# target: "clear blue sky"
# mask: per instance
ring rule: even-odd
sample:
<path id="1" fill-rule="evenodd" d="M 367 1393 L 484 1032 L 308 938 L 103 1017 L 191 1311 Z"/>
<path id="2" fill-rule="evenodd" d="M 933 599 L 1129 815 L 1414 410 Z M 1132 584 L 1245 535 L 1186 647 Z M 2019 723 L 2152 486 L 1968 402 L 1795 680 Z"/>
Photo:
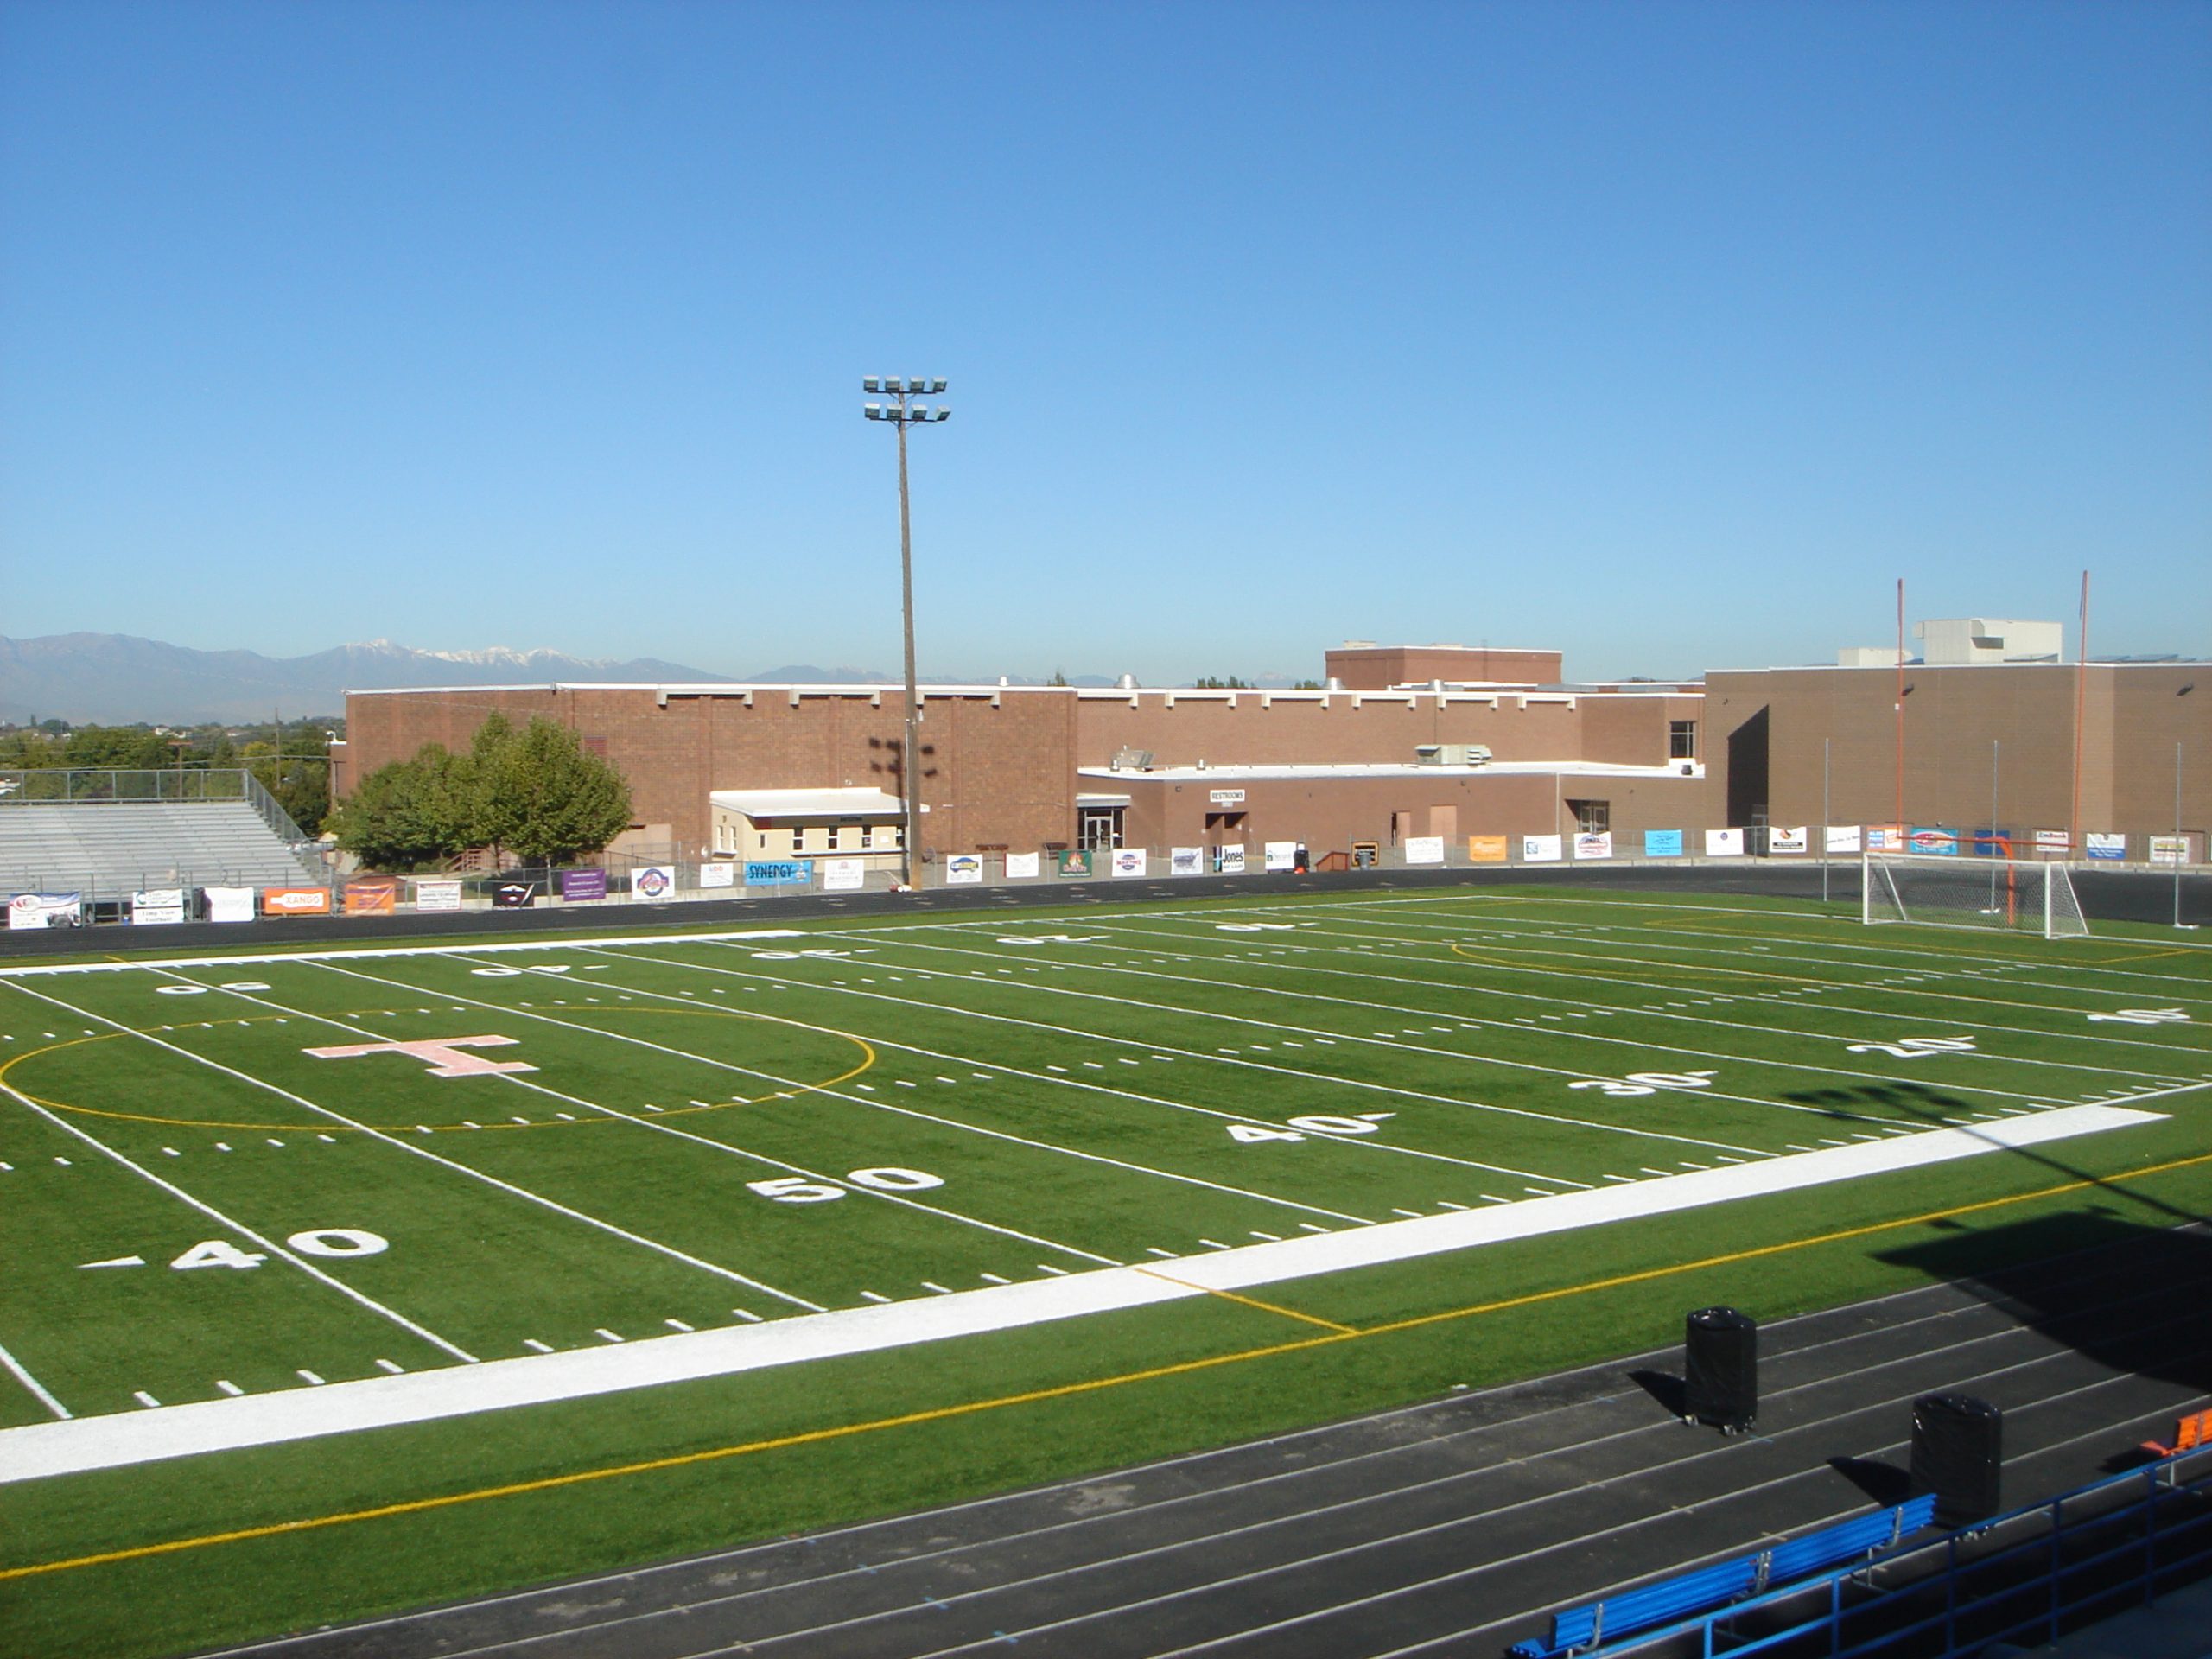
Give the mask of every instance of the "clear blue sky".
<path id="1" fill-rule="evenodd" d="M 108 631 L 287 655 L 382 634 L 428 648 L 533 645 L 743 672 L 785 663 L 897 666 L 897 504 L 891 434 L 861 417 L 864 372 L 947 375 L 954 418 L 915 437 L 917 584 L 924 672 L 1311 673 L 1341 637 L 1562 646 L 1581 677 L 1814 660 L 1892 636 L 1893 580 L 1906 576 L 1912 614 L 2071 618 L 2081 569 L 2094 571 L 2093 649 L 2212 653 L 2212 3 L 825 4 L 6 2 L 0 19 L 0 635 Z"/>

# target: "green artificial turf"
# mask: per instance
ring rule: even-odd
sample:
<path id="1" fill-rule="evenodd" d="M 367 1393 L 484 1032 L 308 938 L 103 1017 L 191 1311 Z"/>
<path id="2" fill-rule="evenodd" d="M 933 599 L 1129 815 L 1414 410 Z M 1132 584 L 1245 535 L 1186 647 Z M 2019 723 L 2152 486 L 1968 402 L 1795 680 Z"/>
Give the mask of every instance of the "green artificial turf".
<path id="1" fill-rule="evenodd" d="M 1671 1343 L 1687 1308 L 1727 1300 L 1769 1319 L 2199 1216 L 2211 1191 L 2212 959 L 2146 929 L 2055 944 L 2005 934 L 1859 926 L 1804 904 L 1470 889 L 1439 893 L 1084 907 L 1077 914 L 808 924 L 802 938 L 535 941 L 525 952 L 449 947 L 0 977 L 0 1245 L 9 1277 L 0 1344 L 55 1402 L 83 1418 L 442 1367 L 951 1293 L 1125 1262 L 1159 1266 L 1277 1236 L 1336 1231 L 2126 1096 L 2164 1121 L 1915 1170 L 1050 1325 L 588 1399 L 0 1486 L 0 1650 L 33 1654 L 165 1654 L 880 1515 L 1301 1426 Z M 512 1038 L 469 1052 L 533 1071 L 440 1079 L 405 1054 L 314 1058 L 308 1048 L 464 1036 Z M 49 1418 L 35 1394 L 0 1376 L 0 1428 Z"/>

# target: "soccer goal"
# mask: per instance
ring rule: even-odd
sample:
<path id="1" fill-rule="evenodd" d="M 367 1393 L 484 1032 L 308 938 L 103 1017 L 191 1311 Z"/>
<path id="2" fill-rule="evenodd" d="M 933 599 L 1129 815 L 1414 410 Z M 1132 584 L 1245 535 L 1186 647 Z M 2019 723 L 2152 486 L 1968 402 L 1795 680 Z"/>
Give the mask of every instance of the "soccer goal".
<path id="1" fill-rule="evenodd" d="M 2040 933 L 2045 938 L 2087 937 L 2088 930 L 2066 866 L 1999 855 L 1980 857 L 1868 853 L 1863 855 L 1862 920 L 1868 925 L 1899 922 Z"/>

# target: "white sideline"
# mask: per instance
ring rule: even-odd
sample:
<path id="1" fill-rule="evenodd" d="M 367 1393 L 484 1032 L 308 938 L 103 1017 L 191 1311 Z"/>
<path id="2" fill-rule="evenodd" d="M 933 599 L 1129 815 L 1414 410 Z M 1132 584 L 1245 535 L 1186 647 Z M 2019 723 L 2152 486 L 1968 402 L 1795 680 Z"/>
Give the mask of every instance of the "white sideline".
<path id="1" fill-rule="evenodd" d="M 548 952 L 601 946 L 683 944 L 688 942 L 787 938 L 804 937 L 798 929 L 752 929 L 680 933 L 666 931 L 654 933 L 546 940 L 539 939 L 468 944 L 446 943 L 412 946 L 351 945 L 315 950 L 278 950 L 258 953 L 191 956 L 157 959 L 136 958 L 64 963 L 0 966 L 0 978 L 130 972 L 150 969 L 218 968 L 302 961 L 321 961 L 531 951 Z"/>
<path id="2" fill-rule="evenodd" d="M 0 1484 L 569 1399 L 887 1349 L 1273 1283 L 1850 1179 L 2163 1120 L 2162 1115 L 2120 1107 L 2084 1105 L 1653 1179 L 1251 1246 L 1144 1266 L 1103 1268 L 1058 1278 L 594 1348 L 0 1430 Z"/>

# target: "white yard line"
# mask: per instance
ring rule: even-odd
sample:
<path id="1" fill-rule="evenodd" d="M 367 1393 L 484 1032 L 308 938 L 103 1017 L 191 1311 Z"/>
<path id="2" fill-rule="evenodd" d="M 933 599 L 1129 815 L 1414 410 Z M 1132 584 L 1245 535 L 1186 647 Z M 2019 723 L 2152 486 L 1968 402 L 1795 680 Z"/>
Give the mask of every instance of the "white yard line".
<path id="1" fill-rule="evenodd" d="M 853 1188 L 817 1170 L 563 1092 L 513 1074 L 503 1074 L 505 1081 L 620 1121 L 690 1142 L 726 1156 L 734 1156 L 832 1185 L 912 1211 L 1021 1241 L 1096 1263 L 1115 1265 L 1114 1259 L 1097 1253 L 888 1192 L 867 1187 Z M 491 1012 L 537 1020 L 582 1034 L 639 1046 L 671 1057 L 765 1080 L 784 1082 L 760 1072 L 620 1033 L 608 1032 L 530 1010 L 491 1002 L 455 992 L 441 995 Z M 423 988 L 325 963 L 312 965 L 389 988 L 427 995 Z M 813 1092 L 847 1101 L 851 1098 L 831 1090 L 817 1089 Z M 326 1016 L 301 1013 L 299 1018 L 327 1020 Z M 696 999 L 683 1005 L 699 1007 Z M 852 1102 L 873 1107 L 875 1102 Z"/>
<path id="2" fill-rule="evenodd" d="M 517 1014 L 579 1033 L 632 1043 L 680 1058 L 758 1080 L 779 1082 L 875 1113 L 887 1114 L 1027 1147 L 1053 1156 L 1064 1156 L 1142 1176 L 1185 1184 L 1279 1207 L 1289 1208 L 1363 1225 L 1369 1218 L 1262 1192 L 1132 1162 L 899 1105 L 881 1098 L 863 1099 L 823 1084 L 802 1085 L 736 1063 L 527 1009 L 474 999 L 460 993 L 439 992 L 440 996 L 453 996 L 501 1014 Z M 750 1009 L 734 1009 L 635 985 L 602 980 L 593 982 L 605 989 L 694 1010 L 709 1007 L 770 1024 L 861 1040 L 874 1047 L 973 1066 L 982 1062 L 872 1034 L 863 1038 L 860 1034 Z M 1087 1088 L 1097 1092 L 1149 1103 L 1150 1097 L 1088 1084 L 1075 1078 L 1045 1077 L 990 1062 L 1000 1075 Z M 722 973 L 720 969 L 632 954 L 614 955 L 614 961 L 663 965 L 683 972 Z M 423 990 L 421 987 L 359 976 L 396 988 Z M 1075 1249 L 1069 1252 L 1103 1263 L 1108 1259 Z M 892 996 L 907 1007 L 927 1007 L 931 1006 Z M 735 1151 L 730 1143 L 709 1141 L 709 1144 Z M 1220 1115 L 1235 1122 L 1255 1122 L 1229 1114 Z M 649 1122 L 646 1127 L 666 1128 Z"/>
<path id="3" fill-rule="evenodd" d="M 433 1152 L 275 1084 L 166 1040 L 151 1033 L 132 1027 L 99 1014 L 67 1003 L 22 984 L 15 988 L 100 1023 L 272 1095 L 416 1157 L 651 1251 L 812 1312 L 822 1311 L 821 1305 L 667 1245 Z M 66 1123 L 62 1126 L 119 1161 L 129 1163 L 120 1154 Z M 323 1020 L 323 1023 L 380 1041 L 383 1034 L 348 1027 L 335 1020 Z M 251 1002 L 258 1001 L 249 994 L 227 990 L 224 994 Z M 182 975 L 170 970 L 172 978 L 194 984 Z M 278 1011 L 289 1014 L 295 1012 L 279 1007 Z M 35 1108 L 51 1119 L 54 1116 Z"/>
<path id="4" fill-rule="evenodd" d="M 1696 1173 L 1232 1249 L 1181 1260 L 1173 1281 L 1139 1268 L 1120 1268 L 729 1330 L 645 1338 L 613 1346 L 147 1410 L 0 1430 L 0 1484 L 565 1400 L 867 1352 L 1232 1291 L 1871 1176 L 2163 1120 L 2158 1115 L 2112 1106 L 2082 1106 L 1964 1129 L 1937 1130 Z"/>
<path id="5" fill-rule="evenodd" d="M 53 1394 L 49 1391 L 11 1354 L 3 1347 L 0 1347 L 0 1368 L 3 1368 L 59 1420 L 68 1421 L 73 1416 Z"/>
<path id="6" fill-rule="evenodd" d="M 168 1181 L 84 1131 L 10 1084 L 0 1084 L 0 1090 L 36 1115 L 162 1191 L 358 1305 L 466 1363 L 475 1363 L 475 1356 L 390 1307 L 329 1274 L 267 1236 Z"/>
<path id="7" fill-rule="evenodd" d="M 1675 1012 L 1680 1003 L 1653 1007 L 1580 1001 L 1544 994 L 1487 987 L 1486 995 L 1552 1007 L 1563 1005 L 1740 1032 L 1839 1044 L 1853 1039 L 1846 1034 Z M 1767 1059 L 1662 1043 L 1607 1037 L 1589 1029 L 1579 1029 L 1568 1034 L 1585 1040 L 1694 1055 L 1739 1064 L 1771 1065 L 1820 1071 L 1833 1076 L 1891 1082 L 1903 1080 L 1888 1074 L 1836 1065 L 1807 1065 L 1798 1062 Z M 1649 981 L 1611 978 L 1576 969 L 1573 976 L 1651 995 L 1726 995 L 1734 1004 L 1753 1004 L 1770 1007 L 1784 1006 L 1771 989 L 1662 987 Z M 2130 1071 L 2107 1065 L 2014 1056 L 1983 1051 L 1974 1057 L 2003 1064 L 2102 1075 L 2122 1075 L 2162 1083 L 2174 1081 L 2173 1073 Z M 1272 962 L 1257 965 L 1431 988 L 1455 988 L 1447 982 L 1294 962 Z M 2037 1038 L 2062 1035 L 2069 1040 L 2137 1043 L 2139 1039 L 2103 1038 L 2095 1033 L 2058 1033 L 2042 1028 L 1955 1018 L 1947 1014 L 1929 1016 L 1958 1027 Z M 1557 969 L 1523 962 L 1491 962 L 1464 956 L 1436 965 L 1555 979 L 1562 976 Z M 1826 1000 L 1810 1006 L 1832 1017 L 1889 1021 L 1905 1017 L 1896 1011 L 1843 1007 Z M 1987 1002 L 2022 1010 L 2084 1014 L 2091 1010 L 2018 1003 L 1995 999 L 1955 997 L 1948 994 L 1904 992 L 1898 995 L 1939 996 L 1942 999 Z M 1967 1091 L 2040 1102 L 2045 1096 L 2013 1090 L 1954 1083 L 1948 1086 Z M 1285 992 L 1391 1013 L 1419 1014 L 1389 1004 L 1370 1004 L 1312 993 Z M 1568 962 L 1592 960 L 1624 965 L 1626 959 L 1548 950 L 1542 953 Z M 1102 922 L 1098 926 L 1156 941 L 1162 937 L 1136 925 Z M 1420 946 L 1450 945 L 1459 942 L 1449 939 L 1428 940 L 1387 937 L 1377 943 Z M 1306 954 L 1362 957 L 1364 953 L 1343 948 L 1306 946 Z M 1128 947 L 1171 956 L 1175 946 L 1157 943 Z M 1837 991 L 1867 988 L 1853 982 L 1833 982 L 1827 988 Z M 1514 1023 L 1448 1015 L 1463 1022 L 1503 1026 Z M 1360 937 L 1325 933 L 1306 938 L 1351 938 Z M 1103 965 L 1096 971 L 1142 971 Z M 2183 1052 L 2212 1057 L 2212 1051 L 2189 1048 Z M 1665 972 L 1665 964 L 1651 963 L 1651 971 Z M 1533 946 L 1506 946 L 1535 954 Z M 2171 1054 L 2177 1051 L 2166 1046 L 2158 1052 Z M 1795 976 L 1776 975 L 1769 977 L 1791 978 Z M 1192 945 L 1176 941 L 1185 950 Z"/>

